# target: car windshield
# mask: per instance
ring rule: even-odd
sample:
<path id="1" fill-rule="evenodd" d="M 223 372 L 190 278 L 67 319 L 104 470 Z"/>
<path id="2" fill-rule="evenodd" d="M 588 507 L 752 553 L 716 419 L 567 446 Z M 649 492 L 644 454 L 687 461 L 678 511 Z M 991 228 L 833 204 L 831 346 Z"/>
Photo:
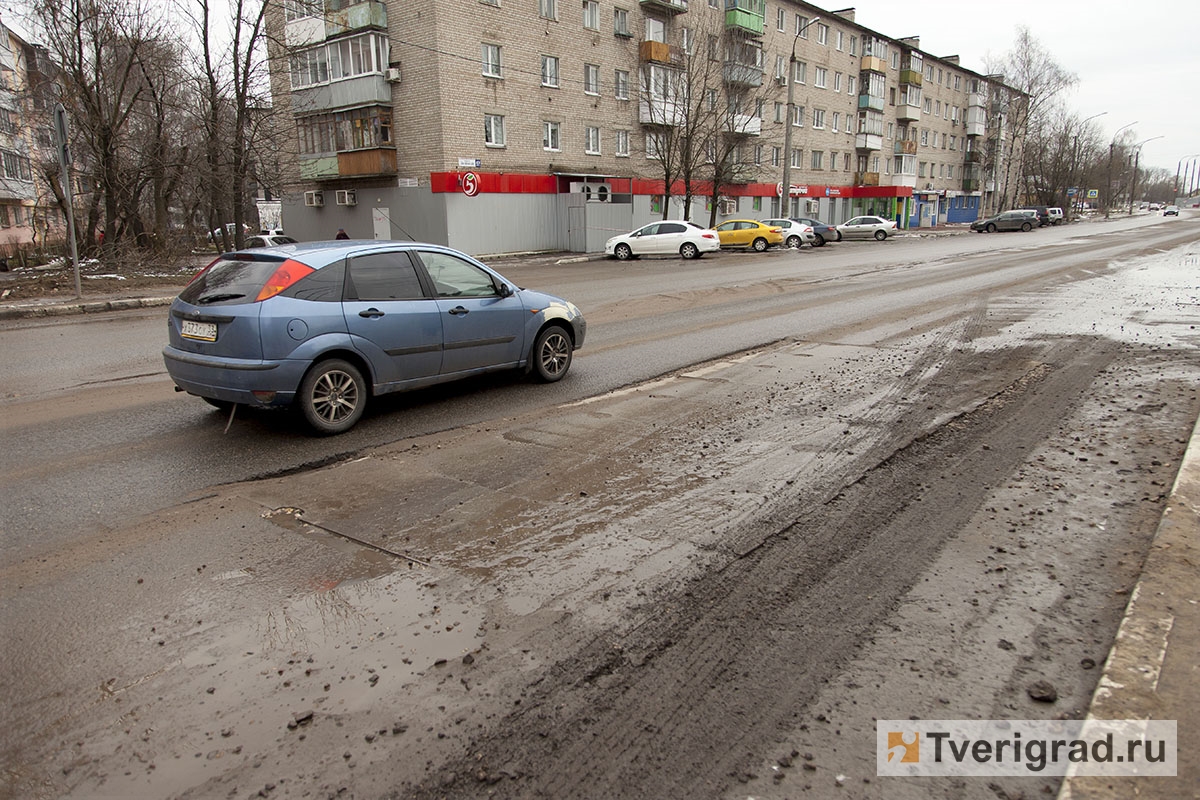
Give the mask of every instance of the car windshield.
<path id="1" fill-rule="evenodd" d="M 256 300 L 262 287 L 284 260 L 276 257 L 266 259 L 228 258 L 223 257 L 215 261 L 188 284 L 178 297 L 185 302 L 196 305 L 252 303 Z"/>

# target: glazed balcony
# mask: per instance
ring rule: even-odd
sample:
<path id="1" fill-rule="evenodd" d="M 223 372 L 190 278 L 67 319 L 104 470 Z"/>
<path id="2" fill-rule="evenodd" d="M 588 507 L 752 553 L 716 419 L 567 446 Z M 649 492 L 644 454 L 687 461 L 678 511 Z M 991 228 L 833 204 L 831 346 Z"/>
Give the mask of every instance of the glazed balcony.
<path id="1" fill-rule="evenodd" d="M 964 163 L 969 164 L 981 164 L 983 160 L 983 155 L 981 151 L 977 150 L 968 150 L 964 155 Z"/>
<path id="2" fill-rule="evenodd" d="M 878 151 L 882 149 L 883 136 L 878 134 L 858 133 L 855 138 L 855 149 L 864 150 Z"/>
<path id="3" fill-rule="evenodd" d="M 887 67 L 886 62 L 882 58 L 870 56 L 863 56 L 861 62 L 861 70 L 866 71 L 875 72 L 881 74 L 886 74 Z"/>
<path id="4" fill-rule="evenodd" d="M 883 111 L 885 103 L 885 99 L 881 96 L 874 96 L 866 94 L 860 94 L 858 98 L 858 109 L 863 110 L 868 109 L 878 111 Z"/>
<path id="5" fill-rule="evenodd" d="M 915 141 L 901 140 L 894 143 L 894 155 L 915 155 L 917 152 L 917 144 Z"/>
<path id="6" fill-rule="evenodd" d="M 667 126 L 679 126 L 683 124 L 686 118 L 686 107 L 676 101 L 663 98 L 651 98 L 639 100 L 639 122 L 644 125 Z"/>
<path id="7" fill-rule="evenodd" d="M 876 172 L 856 172 L 854 175 L 854 185 L 859 186 L 880 186 L 880 173 Z"/>
<path id="8" fill-rule="evenodd" d="M 896 115 L 898 121 L 911 122 L 920 120 L 921 108 L 916 105 L 910 105 L 906 103 L 902 103 L 896 106 Z"/>
<path id="9" fill-rule="evenodd" d="M 725 25 L 726 29 L 738 31 L 755 36 L 762 36 L 765 28 L 765 22 L 766 4 L 765 0 L 726 0 Z"/>
<path id="10" fill-rule="evenodd" d="M 727 131 L 730 135 L 745 136 L 757 136 L 761 134 L 761 118 L 754 116 L 741 114 L 737 114 L 730 120 Z"/>
<path id="11" fill-rule="evenodd" d="M 376 148 L 341 152 L 337 153 L 338 177 L 348 177 L 392 176 L 397 174 L 397 161 L 395 148 Z"/>
<path id="12" fill-rule="evenodd" d="M 922 75 L 919 70 L 903 69 L 900 72 L 899 83 L 917 86 L 922 86 Z"/>
<path id="13" fill-rule="evenodd" d="M 763 70 L 758 66 L 733 62 L 727 62 L 723 68 L 723 78 L 726 83 L 734 85 L 749 87 L 760 87 L 763 83 Z"/>
<path id="14" fill-rule="evenodd" d="M 371 29 L 386 31 L 388 25 L 386 5 L 378 0 L 365 0 L 334 10 L 325 10 L 325 32 L 328 39 L 351 31 Z"/>
<path id="15" fill-rule="evenodd" d="M 962 191 L 969 192 L 979 192 L 981 187 L 981 182 L 979 179 L 971 178 L 965 178 L 962 182 Z"/>

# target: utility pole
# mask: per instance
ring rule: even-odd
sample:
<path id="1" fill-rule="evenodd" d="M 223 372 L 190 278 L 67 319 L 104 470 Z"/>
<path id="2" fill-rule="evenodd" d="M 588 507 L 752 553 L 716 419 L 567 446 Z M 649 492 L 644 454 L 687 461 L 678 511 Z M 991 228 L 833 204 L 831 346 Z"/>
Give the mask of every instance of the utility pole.
<path id="1" fill-rule="evenodd" d="M 1114 134 L 1110 143 L 1109 155 L 1107 169 L 1107 181 L 1105 203 L 1105 217 L 1107 220 L 1110 216 L 1112 203 L 1112 166 L 1116 139 L 1121 132 L 1130 127 L 1137 124 L 1136 121 L 1118 129 Z"/>
<path id="2" fill-rule="evenodd" d="M 1133 148 L 1134 152 L 1134 169 L 1131 184 L 1128 211 L 1128 215 L 1131 216 L 1133 212 L 1134 198 L 1134 194 L 1136 187 L 1140 158 L 1140 149 L 1146 143 L 1158 139 L 1165 138 L 1161 134 L 1160 136 L 1152 137 L 1136 144 Z"/>
<path id="3" fill-rule="evenodd" d="M 1179 201 L 1180 193 L 1181 186 L 1180 181 L 1180 171 L 1183 165 L 1184 161 L 1200 156 L 1200 154 L 1190 154 L 1182 157 L 1177 164 L 1177 170 L 1173 187 L 1173 202 Z M 1186 185 L 1186 172 L 1185 174 L 1185 187 Z"/>
<path id="4" fill-rule="evenodd" d="M 794 126 L 794 84 L 796 57 L 796 47 L 798 40 L 807 28 L 819 20 L 819 16 L 811 19 L 799 27 L 794 37 L 790 58 L 788 64 L 787 84 L 788 88 L 785 127 L 783 174 L 780 192 L 781 202 L 781 217 L 790 218 L 792 208 L 791 185 L 791 172 L 792 130 Z"/>

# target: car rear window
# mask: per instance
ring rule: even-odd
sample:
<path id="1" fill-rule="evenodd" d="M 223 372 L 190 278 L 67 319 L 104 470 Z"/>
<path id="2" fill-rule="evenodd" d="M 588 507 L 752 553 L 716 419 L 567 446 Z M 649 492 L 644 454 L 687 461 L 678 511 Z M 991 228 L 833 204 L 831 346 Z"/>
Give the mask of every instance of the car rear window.
<path id="1" fill-rule="evenodd" d="M 278 257 L 258 258 L 233 258 L 223 257 L 214 262 L 187 285 L 178 297 L 183 301 L 195 305 L 219 305 L 242 304 L 254 302 L 263 286 L 284 260 Z"/>

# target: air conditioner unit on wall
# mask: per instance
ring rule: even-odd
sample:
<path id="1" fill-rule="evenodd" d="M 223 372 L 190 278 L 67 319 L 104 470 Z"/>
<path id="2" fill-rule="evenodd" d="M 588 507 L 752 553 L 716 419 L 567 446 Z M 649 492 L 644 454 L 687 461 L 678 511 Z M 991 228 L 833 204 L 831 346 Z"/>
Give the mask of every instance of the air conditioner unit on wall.
<path id="1" fill-rule="evenodd" d="M 737 207 L 737 201 L 732 198 L 721 198 L 719 202 L 719 213 L 723 215 L 730 215 L 736 213 Z"/>
<path id="2" fill-rule="evenodd" d="M 357 204 L 356 195 L 356 190 L 337 190 L 336 195 L 336 204 L 342 206 L 354 206 Z"/>
<path id="3" fill-rule="evenodd" d="M 306 191 L 304 194 L 305 207 L 323 207 L 324 203 L 323 198 L 323 192 L 318 190 L 319 191 Z"/>
<path id="4" fill-rule="evenodd" d="M 779 75 L 775 77 L 775 82 L 780 86 L 785 86 L 787 82 L 786 76 Z"/>
<path id="5" fill-rule="evenodd" d="M 401 83 L 401 71 L 400 67 L 389 67 L 386 71 L 385 76 L 387 81 L 391 83 Z"/>
<path id="6" fill-rule="evenodd" d="M 807 199 L 806 204 L 808 213 L 812 215 L 816 215 L 819 211 L 819 201 L 815 199 Z"/>

